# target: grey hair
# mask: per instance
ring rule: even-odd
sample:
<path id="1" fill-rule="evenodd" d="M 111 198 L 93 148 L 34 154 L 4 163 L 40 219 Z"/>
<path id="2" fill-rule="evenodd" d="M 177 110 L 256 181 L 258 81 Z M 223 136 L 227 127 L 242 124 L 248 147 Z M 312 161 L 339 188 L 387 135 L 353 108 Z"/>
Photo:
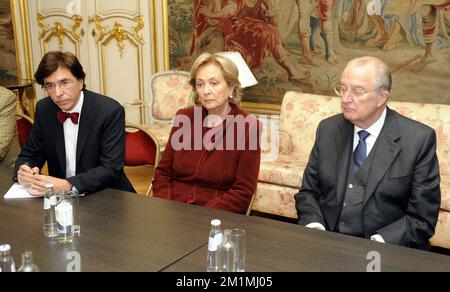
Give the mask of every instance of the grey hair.
<path id="1" fill-rule="evenodd" d="M 375 75 L 374 86 L 375 89 L 383 89 L 390 92 L 392 84 L 392 78 L 390 69 L 388 65 L 383 61 L 375 57 L 371 56 L 365 56 L 363 57 L 356 58 L 348 62 L 344 70 L 350 67 L 354 67 L 373 66 L 375 71 L 374 74 Z"/>

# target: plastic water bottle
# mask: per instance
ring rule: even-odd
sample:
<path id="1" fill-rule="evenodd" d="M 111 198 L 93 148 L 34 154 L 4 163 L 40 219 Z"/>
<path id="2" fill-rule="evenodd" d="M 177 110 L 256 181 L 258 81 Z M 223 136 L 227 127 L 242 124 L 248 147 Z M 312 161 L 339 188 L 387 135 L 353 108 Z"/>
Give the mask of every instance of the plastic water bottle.
<path id="1" fill-rule="evenodd" d="M 55 205 L 57 204 L 57 200 L 56 196 L 54 192 L 54 186 L 52 183 L 48 183 L 44 186 L 46 187 L 46 192 L 44 197 L 43 206 L 43 229 L 45 237 L 56 237 L 58 233 L 56 220 L 55 215 Z"/>
<path id="2" fill-rule="evenodd" d="M 32 253 L 31 251 L 25 251 L 22 255 L 22 264 L 20 268 L 19 267 L 18 272 L 39 272 L 39 269 L 37 265 L 35 263 L 34 265 Z"/>
<path id="3" fill-rule="evenodd" d="M 68 195 L 66 191 L 62 190 L 60 194 L 59 202 L 57 204 L 55 208 L 55 215 L 58 228 L 58 235 L 57 239 L 59 243 L 69 243 L 73 242 L 73 211 L 72 198 Z"/>
<path id="4" fill-rule="evenodd" d="M 16 271 L 15 264 L 13 258 L 11 254 L 11 246 L 8 244 L 4 244 L 0 245 L 0 272 L 14 272 Z"/>
<path id="5" fill-rule="evenodd" d="M 220 227 L 221 223 L 222 222 L 218 219 L 215 219 L 211 220 L 211 229 L 209 233 L 208 249 L 207 260 L 207 272 L 218 272 L 219 270 L 218 259 L 218 246 L 221 244 L 222 240 L 222 232 Z"/>
<path id="6" fill-rule="evenodd" d="M 224 238 L 223 243 L 219 245 L 218 250 L 218 255 L 219 271 L 222 272 L 234 272 L 236 271 L 235 266 L 235 248 L 234 243 L 232 237 L 232 231 L 228 229 L 225 229 L 223 235 L 224 233 Z"/>

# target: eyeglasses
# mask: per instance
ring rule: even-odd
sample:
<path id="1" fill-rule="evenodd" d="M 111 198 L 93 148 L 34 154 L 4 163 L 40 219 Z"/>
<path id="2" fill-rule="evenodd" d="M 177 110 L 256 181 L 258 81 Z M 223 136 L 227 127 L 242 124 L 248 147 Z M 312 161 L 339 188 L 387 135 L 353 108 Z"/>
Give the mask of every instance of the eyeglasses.
<path id="1" fill-rule="evenodd" d="M 64 80 L 55 84 L 52 83 L 46 84 L 43 85 L 42 88 L 48 91 L 52 91 L 56 89 L 58 87 L 64 89 L 69 87 L 76 81 L 74 80 Z"/>
<path id="2" fill-rule="evenodd" d="M 350 87 L 350 88 L 340 84 L 336 84 L 338 85 L 335 85 L 334 90 L 337 95 L 342 97 L 349 89 L 351 95 L 354 97 L 360 97 L 370 92 L 360 87 Z"/>

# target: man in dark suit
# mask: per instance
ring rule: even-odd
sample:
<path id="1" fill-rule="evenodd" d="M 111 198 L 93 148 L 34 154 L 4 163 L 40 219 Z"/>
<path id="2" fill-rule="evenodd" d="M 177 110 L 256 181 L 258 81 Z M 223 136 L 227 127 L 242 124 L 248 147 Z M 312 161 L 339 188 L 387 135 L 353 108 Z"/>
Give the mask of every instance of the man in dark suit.
<path id="1" fill-rule="evenodd" d="M 371 239 L 377 241 L 424 249 L 429 247 L 428 239 L 434 234 L 440 203 L 440 181 L 439 168 L 436 152 L 436 136 L 434 130 L 425 125 L 407 118 L 386 107 L 391 86 L 391 77 L 389 68 L 385 63 L 375 57 L 360 57 L 349 62 L 343 72 L 339 83 L 335 88 L 337 93 L 341 98 L 342 113 L 323 120 L 318 126 L 315 142 L 304 175 L 301 189 L 295 196 L 297 210 L 300 224 L 312 228 L 333 231 Z"/>
<path id="2" fill-rule="evenodd" d="M 16 162 L 17 179 L 19 183 L 29 188 L 32 195 L 42 196 L 45 192 L 45 184 L 50 182 L 54 184 L 55 191 L 76 189 L 79 193 L 92 193 L 107 187 L 116 188 L 128 191 L 134 191 L 123 170 L 125 158 L 125 115 L 123 107 L 116 101 L 108 97 L 89 91 L 85 89 L 85 74 L 81 65 L 75 55 L 70 53 L 50 52 L 43 57 L 35 74 L 35 79 L 47 92 L 49 96 L 37 102 L 34 126 Z M 48 165 L 49 177 L 39 173 L 46 161 Z"/>

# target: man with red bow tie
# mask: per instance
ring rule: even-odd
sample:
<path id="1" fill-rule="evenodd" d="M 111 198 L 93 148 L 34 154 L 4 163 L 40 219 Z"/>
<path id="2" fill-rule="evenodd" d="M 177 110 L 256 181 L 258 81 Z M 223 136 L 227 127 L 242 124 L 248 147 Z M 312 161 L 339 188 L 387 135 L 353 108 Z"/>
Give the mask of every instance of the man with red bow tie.
<path id="1" fill-rule="evenodd" d="M 39 101 L 36 106 L 35 120 L 33 128 L 16 162 L 16 179 L 21 184 L 30 189 L 30 194 L 37 196 L 44 196 L 46 183 L 53 183 L 55 191 L 76 189 L 79 193 L 92 193 L 108 187 L 135 192 L 123 170 L 125 158 L 125 113 L 123 107 L 116 101 L 108 97 L 86 90 L 84 71 L 76 56 L 71 53 L 55 52 L 44 54 L 35 75 L 35 79 L 47 92 L 49 96 Z M 47 161 L 49 175 L 41 175 L 40 170 Z"/>

